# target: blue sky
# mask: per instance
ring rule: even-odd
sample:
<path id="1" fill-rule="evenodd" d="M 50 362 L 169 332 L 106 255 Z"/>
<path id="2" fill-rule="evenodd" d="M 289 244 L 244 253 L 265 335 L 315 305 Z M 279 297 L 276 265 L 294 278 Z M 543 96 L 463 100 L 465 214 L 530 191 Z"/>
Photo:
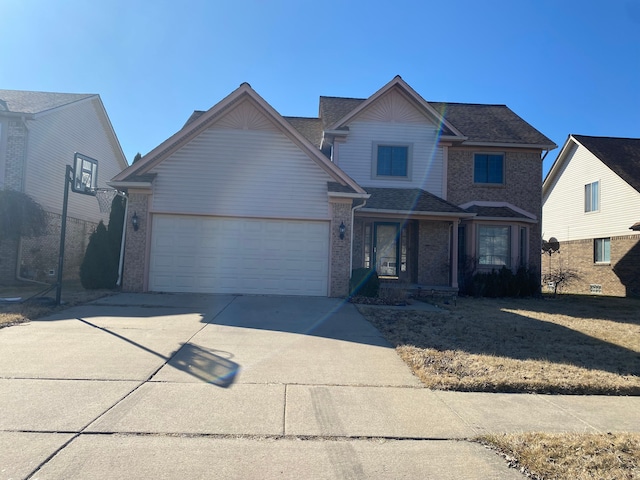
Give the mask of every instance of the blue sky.
<path id="1" fill-rule="evenodd" d="M 134 0 L 0 0 L 0 88 L 75 93 L 100 93 L 129 163 L 137 152 L 146 153 L 180 129 L 193 110 L 210 108 L 245 81 L 284 116 L 317 116 L 319 95 L 366 98 L 398 74 L 427 100 L 440 101 L 505 104 L 561 147 L 569 133 L 640 138 L 640 0 L 575 0 L 466 1 L 397 0 L 393 1 L 219 0 L 148 1 Z M 543 165 L 545 174 L 558 153 L 559 148 L 548 155 Z"/>

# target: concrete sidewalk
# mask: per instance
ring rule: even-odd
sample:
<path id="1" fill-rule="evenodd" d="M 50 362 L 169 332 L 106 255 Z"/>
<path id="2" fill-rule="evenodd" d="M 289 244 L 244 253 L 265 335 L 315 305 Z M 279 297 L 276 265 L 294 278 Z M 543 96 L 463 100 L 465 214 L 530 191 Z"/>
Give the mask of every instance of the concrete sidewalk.
<path id="1" fill-rule="evenodd" d="M 549 431 L 591 432 L 640 431 L 640 399 L 633 397 L 592 397 L 441 392 L 424 389 L 379 333 L 351 305 L 325 298 L 190 295 L 122 294 L 62 312 L 44 320 L 0 330 L 0 478 L 50 479 L 97 478 L 368 478 L 509 479 L 524 478 L 493 452 L 467 439 L 486 432 Z"/>

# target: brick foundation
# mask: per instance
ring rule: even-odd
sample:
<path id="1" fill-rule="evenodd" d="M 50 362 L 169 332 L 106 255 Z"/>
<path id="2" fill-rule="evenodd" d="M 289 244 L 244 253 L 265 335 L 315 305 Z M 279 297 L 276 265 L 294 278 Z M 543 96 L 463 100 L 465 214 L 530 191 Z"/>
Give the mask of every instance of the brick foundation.
<path id="1" fill-rule="evenodd" d="M 563 293 L 582 294 L 592 294 L 591 285 L 601 285 L 601 295 L 640 297 L 640 234 L 635 234 L 615 237 L 611 237 L 611 262 L 607 264 L 594 264 L 594 239 L 560 242 L 560 251 L 550 256 L 544 253 L 541 258 L 543 275 L 548 272 L 559 267 L 575 270 L 581 278 L 561 290 Z M 547 290 L 544 285 L 543 291 Z"/>
<path id="2" fill-rule="evenodd" d="M 1 254 L 0 267 L 0 283 L 8 284 L 17 281 L 17 264 L 19 260 L 19 274 L 21 278 L 54 284 L 57 280 L 61 225 L 61 215 L 48 212 L 46 213 L 47 227 L 45 235 L 31 238 L 22 238 L 19 245 L 14 241 L 12 246 L 8 245 L 9 241 L 3 243 L 0 247 Z M 95 223 L 67 217 L 63 279 L 79 279 L 79 271 L 91 235 L 97 226 Z"/>

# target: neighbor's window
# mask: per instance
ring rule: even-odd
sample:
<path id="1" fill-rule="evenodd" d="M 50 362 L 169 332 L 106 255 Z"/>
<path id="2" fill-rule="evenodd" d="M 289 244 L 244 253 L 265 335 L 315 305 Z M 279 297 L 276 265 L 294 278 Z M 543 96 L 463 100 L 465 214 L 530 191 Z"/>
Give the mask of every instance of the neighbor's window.
<path id="1" fill-rule="evenodd" d="M 376 175 L 379 176 L 408 177 L 409 147 L 405 146 L 377 145 L 377 152 Z"/>
<path id="2" fill-rule="evenodd" d="M 598 181 L 585 185 L 585 212 L 591 212 L 599 210 L 599 181 Z"/>
<path id="3" fill-rule="evenodd" d="M 474 183 L 499 184 L 504 184 L 504 154 L 474 154 Z"/>
<path id="4" fill-rule="evenodd" d="M 509 252 L 510 240 L 510 227 L 506 226 L 490 226 L 482 225 L 478 227 L 478 257 L 480 265 L 488 265 L 509 266 L 509 260 L 510 256 Z"/>
<path id="5" fill-rule="evenodd" d="M 594 246 L 594 259 L 595 263 L 610 263 L 610 238 L 602 238 L 600 239 L 595 239 Z"/>

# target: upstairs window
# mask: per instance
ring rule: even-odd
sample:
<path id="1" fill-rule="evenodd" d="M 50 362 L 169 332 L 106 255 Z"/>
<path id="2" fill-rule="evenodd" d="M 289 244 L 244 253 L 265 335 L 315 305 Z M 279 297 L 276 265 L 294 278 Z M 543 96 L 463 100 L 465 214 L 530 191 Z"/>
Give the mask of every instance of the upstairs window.
<path id="1" fill-rule="evenodd" d="M 474 183 L 487 184 L 504 184 L 504 154 L 474 154 Z"/>
<path id="2" fill-rule="evenodd" d="M 376 176 L 408 177 L 409 163 L 409 146 L 377 145 Z"/>
<path id="3" fill-rule="evenodd" d="M 602 238 L 600 239 L 595 239 L 594 244 L 594 263 L 610 263 L 610 238 Z"/>
<path id="4" fill-rule="evenodd" d="M 598 181 L 585 185 L 585 212 L 594 212 L 599 210 L 599 181 Z"/>

